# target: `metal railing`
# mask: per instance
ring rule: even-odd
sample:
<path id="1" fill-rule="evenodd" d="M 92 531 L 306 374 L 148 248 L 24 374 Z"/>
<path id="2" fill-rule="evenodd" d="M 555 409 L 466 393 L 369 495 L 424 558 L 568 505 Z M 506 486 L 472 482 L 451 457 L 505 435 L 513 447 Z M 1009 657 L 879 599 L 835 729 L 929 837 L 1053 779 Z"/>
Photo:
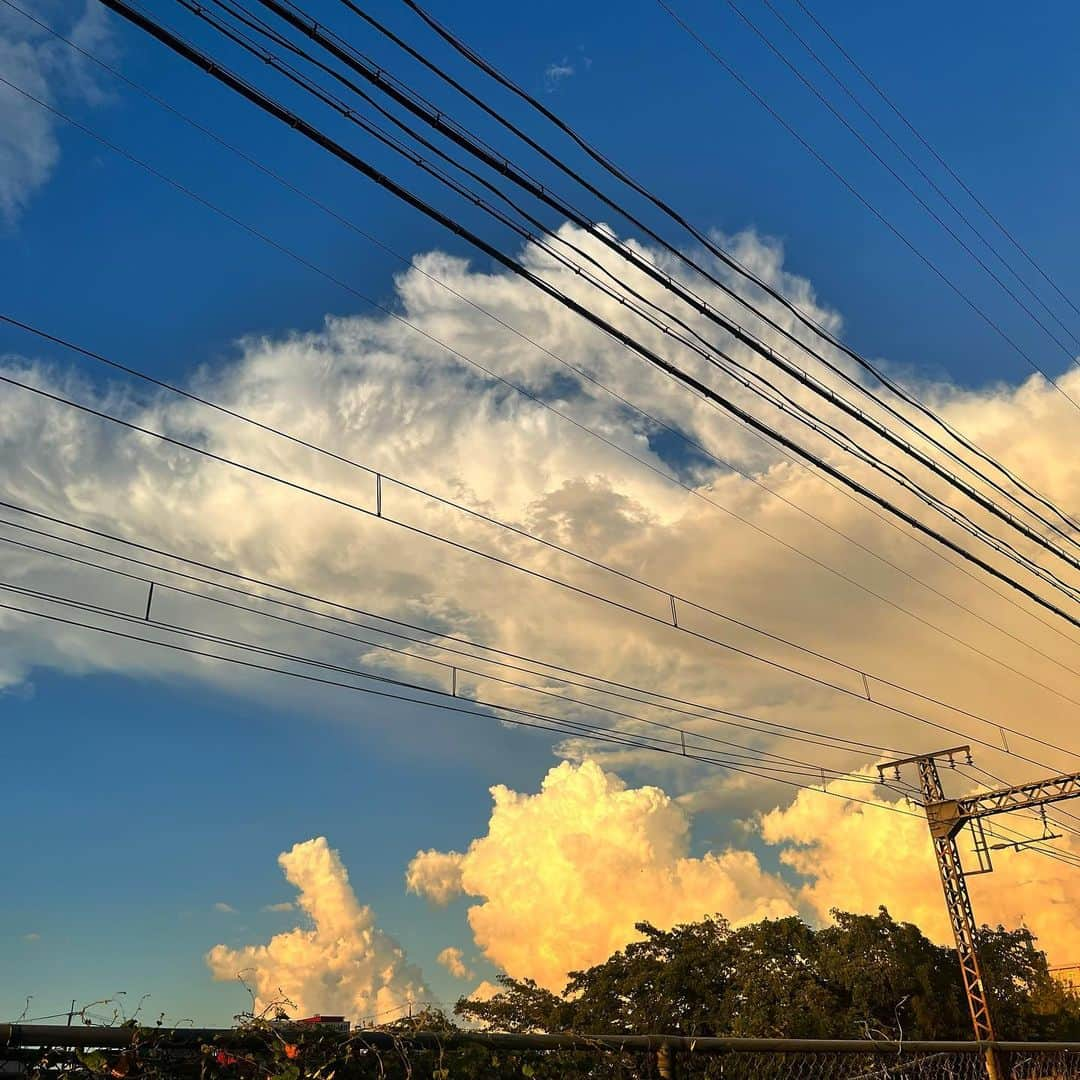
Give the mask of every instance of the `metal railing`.
<path id="1" fill-rule="evenodd" d="M 999 1042 L 991 1045 L 964 1041 L 833 1040 L 689 1037 L 668 1035 L 578 1034 L 519 1034 L 465 1031 L 420 1031 L 383 1028 L 332 1033 L 302 1026 L 213 1029 L 31 1025 L 0 1023 L 0 1074 L 48 1077 L 141 1074 L 159 1077 L 229 1075 L 231 1066 L 239 1074 L 274 1075 L 267 1062 L 287 1048 L 298 1076 L 317 1074 L 320 1062 L 334 1060 L 338 1076 L 455 1076 L 455 1059 L 477 1065 L 476 1052 L 486 1052 L 492 1065 L 470 1075 L 648 1078 L 717 1077 L 745 1080 L 981 1080 L 987 1076 L 986 1052 L 993 1049 L 1002 1076 L 1015 1080 L 1080 1080 L 1080 1043 Z"/>

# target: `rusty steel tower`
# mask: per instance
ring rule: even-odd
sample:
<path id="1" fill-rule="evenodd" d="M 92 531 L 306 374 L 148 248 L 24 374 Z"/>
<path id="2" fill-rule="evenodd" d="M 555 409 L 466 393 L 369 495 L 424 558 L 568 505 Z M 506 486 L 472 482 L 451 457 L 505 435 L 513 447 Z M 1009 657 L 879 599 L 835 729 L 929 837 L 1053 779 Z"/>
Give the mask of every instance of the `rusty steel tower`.
<path id="1" fill-rule="evenodd" d="M 1002 1080 L 994 1046 L 996 1035 L 985 980 L 981 969 L 976 942 L 977 927 L 966 881 L 968 875 L 992 872 L 993 865 L 982 822 L 985 817 L 1024 809 L 1043 808 L 1048 804 L 1080 796 L 1080 773 L 1060 775 L 1031 783 L 998 789 L 960 799 L 947 799 L 941 782 L 938 761 L 955 768 L 957 757 L 972 765 L 971 747 L 963 746 L 884 763 L 878 766 L 879 779 L 889 771 L 899 780 L 902 766 L 916 766 L 926 816 L 955 942 L 976 1039 L 987 1044 L 986 1059 L 989 1080 Z M 964 827 L 971 827 L 978 864 L 975 869 L 964 870 L 956 837 Z M 1022 842 L 1006 846 L 1022 847 Z"/>

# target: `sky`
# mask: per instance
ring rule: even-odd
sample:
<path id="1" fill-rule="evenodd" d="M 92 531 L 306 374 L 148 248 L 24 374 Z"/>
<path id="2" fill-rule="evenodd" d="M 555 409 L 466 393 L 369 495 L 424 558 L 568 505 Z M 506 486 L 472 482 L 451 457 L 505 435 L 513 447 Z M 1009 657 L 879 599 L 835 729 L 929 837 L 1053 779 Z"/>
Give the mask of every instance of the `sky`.
<path id="1" fill-rule="evenodd" d="M 288 429 L 696 597 L 1061 742 L 1071 717 L 1068 643 L 870 522 L 560 313 L 450 235 L 191 70 L 93 1 L 25 0 L 28 11 L 335 211 L 329 216 L 5 7 L 0 12 L 0 75 L 100 135 L 100 141 L 0 85 L 0 213 L 5 313 Z M 11 820 L 0 914 L 0 1017 L 45 1016 L 106 998 L 202 1023 L 225 1023 L 248 1002 L 234 975 L 244 969 L 264 1002 L 285 980 L 300 1006 L 387 1016 L 411 999 L 449 1002 L 505 971 L 549 984 L 625 943 L 636 918 L 673 922 L 720 910 L 735 920 L 795 912 L 826 919 L 830 904 L 890 902 L 942 935 L 919 822 L 837 809 L 854 805 L 631 752 L 600 751 L 489 721 L 191 662 L 8 614 L 0 620 L 0 709 Z M 702 227 L 911 384 L 1068 508 L 1080 502 L 1070 409 L 1016 353 L 653 3 L 524 6 L 479 3 L 432 8 L 464 37 Z M 147 444 L 9 389 L 0 394 L 1 435 L 11 498 L 378 610 L 709 701 L 877 740 L 945 739 L 725 658 L 569 596 L 331 507 Z M 1080 13 L 1058 4 L 1016 14 L 1004 4 L 890 7 L 829 2 L 814 9 L 1070 297 L 1076 295 L 1073 111 L 1078 77 L 1069 48 Z M 727 4 L 681 3 L 678 8 L 879 209 L 1048 373 L 1067 373 L 1071 363 L 768 53 Z M 32 381 L 361 500 L 372 494 L 356 473 L 120 379 L 13 329 L 1 329 L 0 364 Z M 678 446 L 673 447 L 449 294 L 356 231 L 362 230 L 542 342 L 609 378 L 671 423 L 1008 627 L 1014 638 L 985 628 Z M 763 540 L 416 337 L 361 296 L 401 314 L 779 535 L 1054 687 L 1039 689 Z M 1061 962 L 1077 959 L 1075 871 L 1028 854 L 1003 863 L 976 898 L 989 919 L 1031 920 Z M 391 489 L 395 509 L 510 557 L 521 546 Z M 427 92 L 436 86 L 327 0 L 318 15 Z M 6 551 L 7 575 L 102 597 L 88 576 Z M 842 842 L 824 837 L 899 856 L 870 891 L 845 870 Z M 164 603 L 222 634 L 252 622 L 171 596 Z M 371 9 L 427 48 L 436 44 L 401 4 Z M 209 36 L 163 0 L 148 7 L 204 44 Z M 551 573 L 597 582 L 546 552 L 528 554 Z M 764 5 L 742 9 L 798 54 Z M 1016 777 L 1017 762 L 986 748 L 982 762 Z M 134 156 L 199 195 L 201 204 L 132 162 Z M 1024 744 L 1056 769 L 1076 759 Z M 113 601 L 135 604 L 137 589 L 111 582 Z M 277 249 L 205 205 L 206 201 L 275 241 Z M 618 236 L 644 242 L 624 221 L 609 221 Z M 872 759 L 849 754 L 838 766 L 863 769 Z M 374 162 L 401 171 L 389 152 L 374 149 Z M 807 30 L 797 6 L 777 6 Z M 397 661 L 365 656 L 387 674 Z"/>

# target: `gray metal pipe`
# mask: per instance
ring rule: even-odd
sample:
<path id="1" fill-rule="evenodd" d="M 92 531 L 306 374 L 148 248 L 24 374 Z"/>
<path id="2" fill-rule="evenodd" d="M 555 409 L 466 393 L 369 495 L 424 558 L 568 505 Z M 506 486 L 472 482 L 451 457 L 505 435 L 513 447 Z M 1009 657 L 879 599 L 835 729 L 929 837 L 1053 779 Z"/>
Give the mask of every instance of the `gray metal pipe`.
<path id="1" fill-rule="evenodd" d="M 656 1051 L 664 1046 L 681 1053 L 708 1054 L 742 1053 L 821 1054 L 983 1053 L 991 1044 L 968 1041 L 903 1041 L 693 1037 L 658 1034 L 639 1035 L 527 1034 L 458 1031 L 450 1033 L 416 1032 L 396 1034 L 384 1030 L 354 1030 L 341 1039 L 383 1050 L 404 1044 L 423 1048 L 480 1045 L 507 1050 Z M 144 1028 L 125 1026 L 73 1026 L 0 1023 L 0 1047 L 61 1047 L 122 1049 L 141 1044 L 193 1049 L 206 1043 L 223 1047 L 261 1044 L 257 1034 L 234 1028 Z M 1080 1042 L 1015 1042 L 1001 1041 L 992 1045 L 1002 1052 L 1080 1053 Z M 320 1031 L 316 1026 L 297 1025 L 298 1034 L 313 1035 Z"/>

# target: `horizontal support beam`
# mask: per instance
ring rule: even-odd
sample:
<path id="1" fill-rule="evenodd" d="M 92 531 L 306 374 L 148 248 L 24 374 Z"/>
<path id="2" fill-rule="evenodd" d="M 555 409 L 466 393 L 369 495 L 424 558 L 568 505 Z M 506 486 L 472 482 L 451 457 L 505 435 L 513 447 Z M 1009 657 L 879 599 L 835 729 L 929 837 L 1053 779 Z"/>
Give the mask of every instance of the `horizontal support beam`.
<path id="1" fill-rule="evenodd" d="M 560 1034 L 544 1035 L 480 1032 L 397 1032 L 357 1029 L 347 1034 L 321 1031 L 317 1026 L 295 1025 L 300 1042 L 304 1036 L 339 1039 L 378 1049 L 392 1049 L 403 1044 L 419 1048 L 452 1048 L 456 1046 L 480 1045 L 505 1050 L 654 1051 L 664 1046 L 679 1052 L 702 1054 L 749 1053 L 800 1054 L 875 1054 L 982 1053 L 991 1048 L 1007 1052 L 1066 1053 L 1080 1055 L 1080 1042 L 1046 1042 L 904 1041 L 689 1037 L 663 1034 L 621 1035 L 616 1033 L 596 1035 Z M 3 1047 L 61 1047 L 123 1049 L 140 1044 L 194 1050 L 206 1044 L 235 1048 L 263 1045 L 257 1035 L 238 1029 L 181 1029 L 42 1025 L 0 1023 L 0 1059 Z"/>
<path id="2" fill-rule="evenodd" d="M 957 800 L 957 812 L 959 817 L 965 820 L 1036 807 L 1080 796 L 1080 772 L 1048 778 L 1043 780 L 988 792 L 975 796 Z"/>

